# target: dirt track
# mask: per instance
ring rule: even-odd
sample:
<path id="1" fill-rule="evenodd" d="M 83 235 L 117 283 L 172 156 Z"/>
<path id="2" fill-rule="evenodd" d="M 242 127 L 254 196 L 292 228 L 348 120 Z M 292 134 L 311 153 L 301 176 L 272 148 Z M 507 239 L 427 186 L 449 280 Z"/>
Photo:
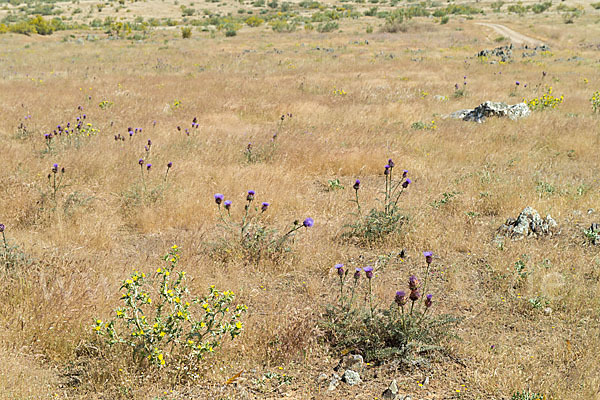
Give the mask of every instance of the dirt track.
<path id="1" fill-rule="evenodd" d="M 476 25 L 480 25 L 488 27 L 494 29 L 498 33 L 508 38 L 515 44 L 519 45 L 526 44 L 536 46 L 542 45 L 544 43 L 540 41 L 527 36 L 512 30 L 503 25 L 490 23 L 476 23 Z"/>

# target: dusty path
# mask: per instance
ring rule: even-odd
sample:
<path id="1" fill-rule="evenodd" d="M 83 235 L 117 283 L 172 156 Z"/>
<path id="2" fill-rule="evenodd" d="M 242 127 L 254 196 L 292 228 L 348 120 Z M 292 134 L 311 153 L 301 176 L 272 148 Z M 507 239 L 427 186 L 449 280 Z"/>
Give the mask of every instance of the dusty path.
<path id="1" fill-rule="evenodd" d="M 494 29 L 498 33 L 510 39 L 514 44 L 521 45 L 525 44 L 529 45 L 538 46 L 544 43 L 538 40 L 537 40 L 512 30 L 503 25 L 490 23 L 475 23 L 476 25 L 480 25 L 488 27 Z"/>

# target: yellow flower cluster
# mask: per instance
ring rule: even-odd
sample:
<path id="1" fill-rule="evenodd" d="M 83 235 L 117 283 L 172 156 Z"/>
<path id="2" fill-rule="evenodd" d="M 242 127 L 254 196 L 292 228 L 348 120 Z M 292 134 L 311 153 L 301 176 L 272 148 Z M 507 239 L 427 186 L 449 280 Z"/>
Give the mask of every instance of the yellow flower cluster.
<path id="1" fill-rule="evenodd" d="M 556 97 L 552 95 L 552 87 L 549 87 L 548 92 L 540 97 L 538 98 L 534 98 L 525 102 L 531 110 L 543 110 L 549 108 L 555 109 L 559 105 L 564 101 L 564 96 Z"/>
<path id="2" fill-rule="evenodd" d="M 595 91 L 597 92 L 594 92 L 590 100 L 591 105 L 594 113 L 600 112 L 600 91 Z"/>

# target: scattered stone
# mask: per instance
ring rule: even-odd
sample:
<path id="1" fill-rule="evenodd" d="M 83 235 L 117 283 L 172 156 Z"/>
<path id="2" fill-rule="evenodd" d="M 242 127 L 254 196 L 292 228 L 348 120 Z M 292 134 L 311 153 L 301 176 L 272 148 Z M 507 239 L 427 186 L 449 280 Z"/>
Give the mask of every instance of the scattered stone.
<path id="1" fill-rule="evenodd" d="M 355 371 L 359 372 L 363 370 L 364 361 L 362 356 L 358 354 L 349 354 L 344 356 L 340 362 L 337 368 L 341 368 L 345 370 L 349 369 Z"/>
<path id="2" fill-rule="evenodd" d="M 422 386 L 427 386 L 430 382 L 430 377 L 429 376 L 425 377 L 425 378 L 422 384 L 424 385 Z"/>
<path id="3" fill-rule="evenodd" d="M 466 109 L 457 111 L 450 114 L 450 118 L 460 119 L 467 121 L 473 121 L 479 123 L 483 122 L 488 117 L 494 116 L 497 117 L 508 117 L 513 120 L 529 116 L 530 112 L 529 107 L 524 103 L 520 103 L 513 105 L 508 105 L 502 102 L 497 102 L 487 101 L 472 109 Z"/>
<path id="4" fill-rule="evenodd" d="M 317 383 L 320 385 L 324 383 L 328 380 L 328 375 L 324 373 L 321 373 L 317 378 Z"/>
<path id="5" fill-rule="evenodd" d="M 383 399 L 389 400 L 393 400 L 395 399 L 398 392 L 397 381 L 394 379 L 391 383 L 389 387 L 384 391 L 382 395 Z"/>
<path id="6" fill-rule="evenodd" d="M 510 218 L 498 229 L 498 233 L 503 236 L 507 236 L 515 240 L 531 237 L 552 236 L 558 232 L 558 225 L 554 219 L 548 214 L 545 219 L 542 219 L 536 210 L 528 206 L 522 211 L 516 219 Z"/>
<path id="7" fill-rule="evenodd" d="M 511 42 L 511 45 L 498 47 L 494 49 L 490 50 L 485 49 L 477 53 L 476 57 L 488 57 L 486 58 L 495 57 L 500 58 L 500 61 L 507 62 L 512 56 L 512 52 L 513 46 Z"/>
<path id="8" fill-rule="evenodd" d="M 359 373 L 355 371 L 349 369 L 344 372 L 343 378 L 342 378 L 344 382 L 351 386 L 357 385 L 358 384 L 362 382 Z"/>
<path id="9" fill-rule="evenodd" d="M 338 374 L 334 373 L 332 376 L 332 378 L 329 384 L 328 391 L 333 391 L 338 387 L 341 380 L 340 376 Z"/>
<path id="10" fill-rule="evenodd" d="M 553 310 L 551 307 L 547 307 L 543 309 L 545 316 L 550 316 L 552 314 Z"/>

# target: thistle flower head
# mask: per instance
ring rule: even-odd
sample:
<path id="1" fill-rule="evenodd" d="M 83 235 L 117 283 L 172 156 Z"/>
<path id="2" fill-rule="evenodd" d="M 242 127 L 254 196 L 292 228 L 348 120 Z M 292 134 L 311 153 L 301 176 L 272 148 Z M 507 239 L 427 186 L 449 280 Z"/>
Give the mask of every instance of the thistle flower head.
<path id="1" fill-rule="evenodd" d="M 224 202 L 224 206 L 226 210 L 230 210 L 232 202 L 233 201 L 227 200 Z"/>
<path id="2" fill-rule="evenodd" d="M 395 302 L 400 306 L 404 306 L 402 305 L 406 304 L 406 295 L 405 291 L 397 291 L 395 297 Z"/>
<path id="3" fill-rule="evenodd" d="M 357 178 L 353 186 L 354 190 L 358 191 L 360 187 L 360 180 L 358 179 Z"/>
<path id="4" fill-rule="evenodd" d="M 261 211 L 264 212 L 267 210 L 270 204 L 267 202 L 263 202 L 261 206 Z"/>
<path id="5" fill-rule="evenodd" d="M 411 179 L 409 178 L 408 178 L 402 183 L 402 187 L 405 188 L 407 188 L 410 183 L 412 183 Z"/>
<path id="6" fill-rule="evenodd" d="M 4 232 L 5 228 L 5 225 L 4 224 L 0 224 L 0 233 Z"/>
<path id="7" fill-rule="evenodd" d="M 224 195 L 219 193 L 218 193 L 214 195 L 214 198 L 217 205 L 219 205 L 223 202 L 224 198 Z"/>
<path id="8" fill-rule="evenodd" d="M 359 268 L 357 267 L 353 276 L 355 280 L 358 280 L 360 277 L 361 268 Z"/>
<path id="9" fill-rule="evenodd" d="M 54 163 L 56 164 L 53 164 L 53 165 L 52 169 L 51 169 L 53 173 L 57 173 L 58 171 L 58 164 Z"/>
<path id="10" fill-rule="evenodd" d="M 411 275 L 409 278 L 409 287 L 411 291 L 413 290 L 417 290 L 420 284 L 420 280 L 414 275 Z"/>
<path id="11" fill-rule="evenodd" d="M 388 175 L 390 171 L 390 165 L 385 165 L 384 175 Z"/>
<path id="12" fill-rule="evenodd" d="M 146 167 L 149 172 L 150 168 L 151 170 L 152 164 L 148 163 L 147 165 L 146 163 Z"/>
<path id="13" fill-rule="evenodd" d="M 303 221 L 303 226 L 308 228 L 313 226 L 314 225 L 314 221 L 311 217 L 307 218 Z"/>
<path id="14" fill-rule="evenodd" d="M 343 276 L 344 272 L 343 266 L 345 265 L 341 264 L 336 264 L 335 267 L 337 271 L 337 273 L 340 277 Z"/>
<path id="15" fill-rule="evenodd" d="M 419 289 L 413 289 L 415 290 L 411 290 L 411 292 L 409 296 L 410 300 L 413 301 L 413 302 L 418 300 L 421 296 L 418 290 Z"/>
<path id="16" fill-rule="evenodd" d="M 516 86 L 519 86 L 521 84 L 519 83 L 521 82 L 517 81 L 515 82 Z"/>
<path id="17" fill-rule="evenodd" d="M 173 163 L 172 162 L 168 162 L 167 167 L 169 170 L 173 165 Z"/>
<path id="18" fill-rule="evenodd" d="M 255 191 L 253 190 L 249 190 L 247 193 L 247 201 L 251 202 L 254 198 L 255 194 Z"/>
<path id="19" fill-rule="evenodd" d="M 423 252 L 423 254 L 425 257 L 427 264 L 431 264 L 433 256 L 433 253 L 430 251 L 425 251 L 427 252 Z"/>
<path id="20" fill-rule="evenodd" d="M 405 178 L 406 178 L 407 174 L 408 174 L 408 170 L 404 169 L 406 170 L 403 170 L 403 174 L 402 177 Z"/>
<path id="21" fill-rule="evenodd" d="M 395 165 L 395 164 L 391 158 L 388 160 L 388 164 L 391 170 L 392 169 L 393 169 Z"/>
<path id="22" fill-rule="evenodd" d="M 372 279 L 373 277 L 373 268 L 372 266 L 368 266 L 363 269 L 365 272 L 365 274 L 368 279 Z"/>
<path id="23" fill-rule="evenodd" d="M 433 295 L 431 294 L 427 294 L 426 296 L 425 305 L 427 308 L 431 307 L 432 303 L 432 299 Z"/>
<path id="24" fill-rule="evenodd" d="M 139 159 L 138 163 L 140 164 L 138 165 L 143 165 L 144 164 L 144 160 L 143 159 Z"/>

